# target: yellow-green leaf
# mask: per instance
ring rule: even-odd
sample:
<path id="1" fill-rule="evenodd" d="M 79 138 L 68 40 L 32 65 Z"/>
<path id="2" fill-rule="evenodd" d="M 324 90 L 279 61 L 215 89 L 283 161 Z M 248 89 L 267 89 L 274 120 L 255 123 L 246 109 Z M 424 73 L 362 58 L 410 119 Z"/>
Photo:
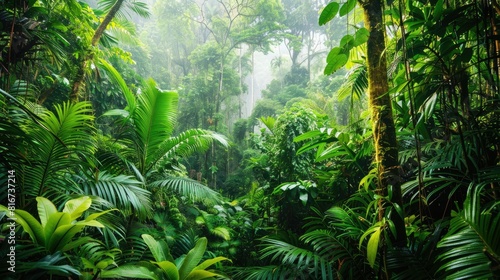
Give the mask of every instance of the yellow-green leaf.
<path id="1" fill-rule="evenodd" d="M 57 209 L 53 203 L 49 200 L 43 197 L 37 197 L 36 199 L 37 203 L 37 207 L 40 220 L 42 227 L 45 227 L 48 220 L 50 216 L 54 213 L 58 212 Z"/>
<path id="2" fill-rule="evenodd" d="M 64 213 L 66 213 L 70 214 L 72 220 L 74 220 L 81 216 L 84 212 L 90 208 L 92 201 L 88 196 L 85 196 L 78 198 L 67 201 L 63 210 Z"/>
<path id="3" fill-rule="evenodd" d="M 371 267 L 373 267 L 375 262 L 378 250 L 378 247 L 380 239 L 381 231 L 381 227 L 378 227 L 373 233 L 370 238 L 368 242 L 367 249 L 367 258 L 369 263 Z"/>

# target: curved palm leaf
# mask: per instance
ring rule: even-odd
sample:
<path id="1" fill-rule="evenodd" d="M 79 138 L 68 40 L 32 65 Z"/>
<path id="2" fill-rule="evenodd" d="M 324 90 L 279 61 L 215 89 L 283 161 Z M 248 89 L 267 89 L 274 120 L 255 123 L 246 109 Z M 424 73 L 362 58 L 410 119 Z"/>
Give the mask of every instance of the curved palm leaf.
<path id="1" fill-rule="evenodd" d="M 134 125 L 136 151 L 139 155 L 139 163 L 138 167 L 142 174 L 146 174 L 147 172 L 160 157 L 158 151 L 165 140 L 171 136 L 176 120 L 177 115 L 178 93 L 170 91 L 163 91 L 157 88 L 154 80 L 149 80 L 143 88 L 137 99 L 138 106 L 132 115 L 133 127 Z"/>
<path id="2" fill-rule="evenodd" d="M 130 10 L 131 11 L 140 16 L 144 18 L 148 18 L 151 15 L 148 9 L 148 5 L 146 3 L 133 0 L 135 1 L 126 1 L 123 3 L 123 7 L 118 11 L 117 16 L 122 18 L 123 17 L 130 14 Z M 107 13 L 115 4 L 116 0 L 100 0 L 99 2 L 99 6 L 103 11 Z"/>
<path id="3" fill-rule="evenodd" d="M 191 155 L 197 152 L 203 152 L 209 149 L 214 141 L 216 141 L 221 144 L 228 148 L 229 144 L 226 137 L 222 135 L 212 131 L 200 129 L 190 129 L 183 132 L 178 135 L 169 138 L 161 145 L 159 149 L 164 156 L 170 158 L 174 156 L 186 157 Z"/>
<path id="4" fill-rule="evenodd" d="M 468 195 L 465 201 L 463 210 L 458 213 L 454 213 L 455 217 L 451 220 L 449 230 L 447 234 L 438 244 L 438 248 L 446 249 L 439 256 L 437 260 L 444 262 L 438 271 L 445 271 L 448 279 L 488 279 L 493 277 L 493 272 L 491 266 L 492 261 L 496 263 L 500 263 L 500 240 L 497 235 L 500 231 L 500 215 L 493 209 L 481 209 L 481 192 L 484 186 L 471 184 L 468 191 Z"/>
<path id="5" fill-rule="evenodd" d="M 85 194 L 97 196 L 102 198 L 112 203 L 115 207 L 119 209 L 126 215 L 135 214 L 141 219 L 144 219 L 151 214 L 152 207 L 150 198 L 151 194 L 149 191 L 141 187 L 142 183 L 134 179 L 130 176 L 122 175 L 114 175 L 104 172 L 100 172 L 95 180 L 85 180 L 82 184 L 82 189 Z"/>
<path id="6" fill-rule="evenodd" d="M 238 271 L 235 275 L 236 279 L 257 280 L 273 280 L 296 279 L 307 279 L 308 275 L 300 274 L 300 275 L 296 272 L 297 268 L 294 266 L 286 266 L 268 265 L 270 266 L 250 267 L 246 267 Z"/>
<path id="7" fill-rule="evenodd" d="M 202 202 L 208 204 L 215 204 L 221 202 L 221 195 L 217 192 L 202 184 L 197 181 L 188 178 L 180 177 L 172 177 L 150 183 L 150 187 L 167 188 L 182 195 L 187 197 L 191 200 L 197 202 Z"/>
<path id="8" fill-rule="evenodd" d="M 352 68 L 352 69 L 347 75 L 347 80 L 343 83 L 341 87 L 338 91 L 338 98 L 340 101 L 346 99 L 344 98 L 350 97 L 352 102 L 355 100 L 360 100 L 364 96 L 366 91 L 368 87 L 368 80 L 367 67 L 364 62 L 356 62 L 356 66 Z"/>
<path id="9" fill-rule="evenodd" d="M 31 152 L 29 156 L 31 160 L 31 165 L 24 170 L 24 187 L 27 195 L 33 197 L 45 195 L 54 200 L 54 196 L 63 195 L 67 192 L 68 188 L 76 189 L 76 185 L 72 184 L 66 172 L 71 169 L 82 170 L 93 157 L 93 153 L 95 149 L 94 140 L 94 129 L 92 125 L 93 116 L 90 104 L 87 102 L 81 102 L 77 103 L 65 103 L 61 106 L 55 106 L 55 113 L 46 110 L 41 116 L 41 123 L 43 127 L 31 125 L 27 130 L 28 135 L 32 139 L 31 146 Z M 50 189 L 50 195 L 47 194 Z"/>

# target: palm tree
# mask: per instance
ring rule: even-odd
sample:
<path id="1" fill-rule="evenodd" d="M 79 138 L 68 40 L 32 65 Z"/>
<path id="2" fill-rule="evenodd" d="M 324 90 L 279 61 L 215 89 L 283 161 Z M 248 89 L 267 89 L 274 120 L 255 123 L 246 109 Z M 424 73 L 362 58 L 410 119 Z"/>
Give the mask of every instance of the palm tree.
<path id="1" fill-rule="evenodd" d="M 117 0 L 106 0 L 99 3 L 107 13 L 96 29 L 92 37 L 90 48 L 82 56 L 80 60 L 80 64 L 77 70 L 76 76 L 73 82 L 70 98 L 73 101 L 78 100 L 78 95 L 84 88 L 85 71 L 86 71 L 89 64 L 94 58 L 94 52 L 91 50 L 96 47 L 103 36 L 105 31 L 114 18 L 121 15 L 120 11 L 125 7 L 130 9 L 142 17 L 149 17 L 149 11 L 144 3 L 137 1 Z"/>
<path id="2" fill-rule="evenodd" d="M 178 96 L 177 92 L 160 90 L 152 79 L 148 80 L 136 95 L 132 93 L 118 72 L 109 64 L 102 60 L 101 64 L 108 72 L 112 78 L 119 86 L 122 91 L 127 102 L 126 108 L 112 110 L 106 113 L 107 116 L 118 116 L 121 125 L 116 133 L 116 143 L 122 147 L 117 154 L 123 164 L 134 170 L 137 177 L 149 188 L 168 188 L 195 200 L 204 201 L 210 200 L 215 201 L 219 200 L 219 194 L 198 182 L 187 178 L 181 178 L 173 176 L 168 172 L 161 172 L 165 163 L 170 163 L 178 158 L 186 157 L 198 152 L 202 152 L 211 148 L 213 142 L 217 142 L 227 147 L 228 143 L 223 135 L 208 130 L 198 129 L 190 129 L 173 136 L 177 117 Z"/>

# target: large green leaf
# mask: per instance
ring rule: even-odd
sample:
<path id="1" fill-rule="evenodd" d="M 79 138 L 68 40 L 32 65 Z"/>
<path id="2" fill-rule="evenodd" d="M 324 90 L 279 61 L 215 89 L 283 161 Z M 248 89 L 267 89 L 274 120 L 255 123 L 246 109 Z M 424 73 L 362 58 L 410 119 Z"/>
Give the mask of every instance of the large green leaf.
<path id="1" fill-rule="evenodd" d="M 38 213 L 41 223 L 42 227 L 46 228 L 45 227 L 50 216 L 55 213 L 58 212 L 54 204 L 49 200 L 43 197 L 38 197 L 36 198 L 37 202 L 37 205 Z"/>
<path id="2" fill-rule="evenodd" d="M 50 240 L 53 235 L 55 230 L 59 227 L 65 225 L 70 225 L 72 220 L 70 215 L 68 213 L 58 212 L 54 212 L 49 218 L 45 226 L 43 227 L 44 231 L 45 238 L 47 241 Z"/>
<path id="3" fill-rule="evenodd" d="M 173 259 L 170 254 L 169 249 L 167 245 L 155 240 L 151 235 L 147 234 L 142 234 L 141 236 L 151 251 L 156 262 L 169 261 L 173 261 Z"/>
<path id="4" fill-rule="evenodd" d="M 127 278 L 146 279 L 158 280 L 162 280 L 164 279 L 157 274 L 156 275 L 155 271 L 148 267 L 141 265 L 126 264 L 110 270 L 105 270 L 101 271 L 99 277 L 105 279 Z"/>
<path id="5" fill-rule="evenodd" d="M 87 162 L 92 159 L 95 148 L 92 123 L 93 118 L 90 103 L 86 102 L 70 103 L 55 106 L 55 113 L 48 111 L 44 111 L 41 115 L 41 120 L 42 127 L 31 124 L 26 128 L 30 138 L 30 158 L 32 165 L 24 171 L 23 175 L 26 194 L 34 198 L 38 196 L 42 196 L 47 197 L 53 201 L 55 199 L 61 201 L 67 198 L 66 194 L 70 191 L 78 192 L 75 185 L 64 174 L 70 169 L 76 170 L 83 169 L 88 166 Z"/>
<path id="6" fill-rule="evenodd" d="M 446 249 L 439 255 L 438 259 L 442 264 L 438 271 L 444 270 L 449 279 L 490 279 L 493 275 L 490 265 L 491 261 L 500 262 L 500 242 L 498 236 L 500 229 L 500 215 L 494 215 L 488 210 L 481 208 L 481 192 L 484 186 L 478 186 L 471 184 L 468 191 L 468 196 L 464 203 L 463 210 L 457 213 L 454 213 L 454 217 L 451 221 L 449 230 L 447 234 L 438 244 L 438 248 Z"/>
<path id="7" fill-rule="evenodd" d="M 178 94 L 171 91 L 163 91 L 157 88 L 154 80 L 149 80 L 142 89 L 141 93 L 138 96 L 138 102 L 137 107 L 132 116 L 134 128 L 137 152 L 139 156 L 139 169 L 144 175 L 159 158 L 158 150 L 167 138 L 171 136 L 177 117 L 177 112 Z"/>
<path id="8" fill-rule="evenodd" d="M 87 196 L 83 196 L 78 198 L 67 201 L 63 210 L 64 213 L 68 213 L 70 216 L 72 221 L 80 217 L 83 213 L 84 212 L 89 209 L 92 203 L 92 200 Z"/>
<path id="9" fill-rule="evenodd" d="M 184 280 L 192 271 L 198 264 L 201 260 L 202 259 L 206 249 L 207 244 L 207 240 L 205 237 L 198 239 L 194 248 L 190 250 L 180 265 L 179 270 L 179 275 L 181 280 Z"/>
<path id="10" fill-rule="evenodd" d="M 334 18 L 338 12 L 340 7 L 339 3 L 332 1 L 322 10 L 319 19 L 319 24 L 320 26 L 325 24 Z"/>
<path id="11" fill-rule="evenodd" d="M 63 247 L 67 245 L 76 234 L 83 230 L 84 225 L 66 225 L 58 227 L 53 234 L 50 238 L 46 243 L 46 249 L 50 252 L 54 252 L 62 250 Z"/>
<path id="12" fill-rule="evenodd" d="M 216 258 L 209 259 L 202 262 L 201 264 L 194 268 L 194 270 L 204 270 L 213 265 L 222 261 L 226 261 L 224 260 L 230 261 L 228 258 L 224 257 L 214 257 Z"/>
<path id="13" fill-rule="evenodd" d="M 158 265 L 163 271 L 166 275 L 168 280 L 179 280 L 179 273 L 178 269 L 174 263 L 169 261 L 163 261 L 159 262 L 154 262 L 154 264 Z"/>
<path id="14" fill-rule="evenodd" d="M 20 209 L 15 209 L 14 213 L 16 220 L 16 222 L 22 226 L 25 232 L 27 232 L 35 243 L 41 245 L 45 244 L 45 237 L 42 225 L 29 213 L 25 211 Z M 11 213 L 6 207 L 2 206 L 4 212 Z"/>
<path id="15" fill-rule="evenodd" d="M 183 280 L 200 280 L 209 278 L 212 279 L 218 279 L 214 277 L 222 275 L 214 272 L 203 270 L 194 270 Z"/>

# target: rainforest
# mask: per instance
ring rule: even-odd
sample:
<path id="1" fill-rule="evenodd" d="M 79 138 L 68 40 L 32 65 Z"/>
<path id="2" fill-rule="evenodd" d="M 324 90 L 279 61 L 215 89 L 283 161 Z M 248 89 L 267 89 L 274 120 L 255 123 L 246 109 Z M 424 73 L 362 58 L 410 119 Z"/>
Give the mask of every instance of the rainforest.
<path id="1" fill-rule="evenodd" d="M 149 279 L 188 280 L 211 279 L 261 280 L 340 279 L 500 279 L 500 4 L 492 0 L 0 0 L 0 279 Z"/>

